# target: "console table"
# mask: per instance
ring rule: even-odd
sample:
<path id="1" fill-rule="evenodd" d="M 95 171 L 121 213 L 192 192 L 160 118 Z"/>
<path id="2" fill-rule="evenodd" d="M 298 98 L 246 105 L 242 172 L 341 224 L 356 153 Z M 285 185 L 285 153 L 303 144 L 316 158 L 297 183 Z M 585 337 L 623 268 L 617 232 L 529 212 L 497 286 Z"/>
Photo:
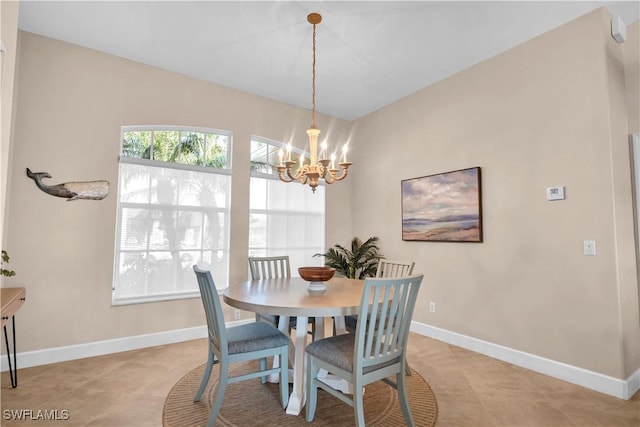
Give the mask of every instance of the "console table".
<path id="1" fill-rule="evenodd" d="M 14 288 L 1 288 L 0 298 L 1 304 L 1 324 L 4 330 L 4 335 L 7 351 L 7 355 L 12 388 L 17 388 L 17 371 L 16 348 L 15 319 L 15 314 L 25 301 L 26 297 L 26 289 L 23 287 L 16 287 Z M 12 362 L 6 325 L 9 319 L 11 318 L 13 337 L 13 366 Z"/>

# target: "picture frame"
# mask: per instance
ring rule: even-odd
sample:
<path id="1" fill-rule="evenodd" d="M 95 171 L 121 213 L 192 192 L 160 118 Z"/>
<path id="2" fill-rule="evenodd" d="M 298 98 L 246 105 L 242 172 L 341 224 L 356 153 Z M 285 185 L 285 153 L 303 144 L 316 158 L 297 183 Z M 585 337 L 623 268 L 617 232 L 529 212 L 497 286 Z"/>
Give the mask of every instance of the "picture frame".
<path id="1" fill-rule="evenodd" d="M 402 241 L 463 242 L 479 243 L 483 241 L 481 183 L 481 167 L 472 167 L 464 169 L 420 177 L 402 180 L 401 185 L 402 215 Z"/>

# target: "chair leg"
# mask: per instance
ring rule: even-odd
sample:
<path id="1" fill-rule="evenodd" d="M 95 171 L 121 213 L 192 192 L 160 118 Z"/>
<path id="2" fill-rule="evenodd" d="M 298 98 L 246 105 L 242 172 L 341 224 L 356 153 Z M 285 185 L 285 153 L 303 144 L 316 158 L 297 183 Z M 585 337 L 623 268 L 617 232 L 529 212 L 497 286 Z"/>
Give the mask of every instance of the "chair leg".
<path id="1" fill-rule="evenodd" d="M 363 400 L 364 388 L 359 384 L 355 383 L 353 386 L 353 402 L 354 414 L 357 427 L 365 427 L 364 411 Z"/>
<path id="2" fill-rule="evenodd" d="M 260 371 L 265 371 L 267 368 L 267 359 L 265 358 L 260 358 L 259 361 L 259 367 Z M 265 375 L 265 376 L 260 377 L 262 385 L 263 384 L 265 384 L 267 382 L 268 376 Z"/>
<path id="3" fill-rule="evenodd" d="M 306 414 L 306 422 L 312 422 L 314 418 L 316 409 L 317 399 L 317 386 L 314 384 L 318 374 L 318 369 L 315 364 L 312 356 L 306 355 L 307 365 L 307 391 Z"/>
<path id="4" fill-rule="evenodd" d="M 280 388 L 281 400 L 283 408 L 287 408 L 289 397 L 288 371 L 288 346 L 284 346 L 280 354 L 280 366 L 281 370 L 280 377 Z"/>
<path id="5" fill-rule="evenodd" d="M 402 373 L 398 373 L 396 376 L 397 391 L 398 393 L 399 399 L 406 425 L 409 427 L 413 427 L 414 425 L 410 409 L 408 402 L 408 398 L 406 388 L 405 375 Z"/>
<path id="6" fill-rule="evenodd" d="M 199 401 L 205 389 L 209 379 L 212 370 L 213 364 L 217 362 L 215 359 L 214 353 L 211 349 L 211 344 L 209 344 L 208 354 L 208 358 L 204 373 L 199 387 L 194 397 L 194 402 Z"/>
<path id="7" fill-rule="evenodd" d="M 214 397 L 210 416 L 206 427 L 213 427 L 215 423 L 223 402 L 228 380 L 228 375 L 229 365 L 227 361 L 221 361 L 220 366 L 219 381 L 218 381 L 214 391 Z"/>
<path id="8" fill-rule="evenodd" d="M 410 367 L 407 361 L 405 356 L 405 373 L 407 376 L 411 376 L 412 374 L 412 372 Z"/>

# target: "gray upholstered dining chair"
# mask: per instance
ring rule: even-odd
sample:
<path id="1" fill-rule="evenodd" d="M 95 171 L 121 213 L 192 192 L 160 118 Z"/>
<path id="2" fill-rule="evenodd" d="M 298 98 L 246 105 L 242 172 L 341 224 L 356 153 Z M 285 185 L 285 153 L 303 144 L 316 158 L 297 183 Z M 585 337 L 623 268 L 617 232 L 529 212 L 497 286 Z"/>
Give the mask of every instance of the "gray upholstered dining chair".
<path id="1" fill-rule="evenodd" d="M 321 388 L 354 408 L 354 413 L 357 426 L 364 426 L 363 392 L 366 385 L 376 381 L 382 380 L 397 390 L 404 418 L 407 426 L 414 426 L 409 406 L 404 374 L 406 361 L 405 356 L 409 329 L 419 289 L 423 279 L 423 274 L 398 278 L 366 278 L 360 306 L 360 319 L 367 319 L 358 323 L 357 331 L 353 334 L 342 334 L 314 341 L 306 347 L 307 363 L 307 396 L 306 419 L 309 423 L 314 419 L 317 403 L 317 389 Z M 334 389 L 317 377 L 319 369 L 324 369 L 330 373 L 350 382 L 353 386 L 353 397 Z M 388 377 L 395 375 L 395 382 Z"/>
<path id="2" fill-rule="evenodd" d="M 194 265 L 193 269 L 197 277 L 207 322 L 209 344 L 207 364 L 199 387 L 193 401 L 199 401 L 207 384 L 214 364 L 219 363 L 219 379 L 215 387 L 214 400 L 208 422 L 209 427 L 213 426 L 222 406 L 227 385 L 236 382 L 260 377 L 263 384 L 269 374 L 280 374 L 280 391 L 282 407 L 286 408 L 289 399 L 288 376 L 288 357 L 289 339 L 287 335 L 265 322 L 258 322 L 227 328 L 225 324 L 220 300 L 210 271 L 201 269 Z M 248 360 L 259 360 L 259 370 L 235 376 L 229 376 L 230 364 Z M 270 355 L 281 360 L 278 367 L 267 369 L 267 359 Z"/>
<path id="3" fill-rule="evenodd" d="M 249 262 L 250 272 L 252 280 L 268 279 L 273 278 L 291 278 L 291 273 L 289 256 L 272 256 L 270 257 L 249 257 Z M 279 316 L 262 313 L 256 313 L 256 320 L 266 322 L 278 328 Z M 312 325 L 311 335 L 315 336 L 315 319 L 311 316 L 307 322 Z M 296 319 L 290 319 L 288 330 L 296 327 Z"/>

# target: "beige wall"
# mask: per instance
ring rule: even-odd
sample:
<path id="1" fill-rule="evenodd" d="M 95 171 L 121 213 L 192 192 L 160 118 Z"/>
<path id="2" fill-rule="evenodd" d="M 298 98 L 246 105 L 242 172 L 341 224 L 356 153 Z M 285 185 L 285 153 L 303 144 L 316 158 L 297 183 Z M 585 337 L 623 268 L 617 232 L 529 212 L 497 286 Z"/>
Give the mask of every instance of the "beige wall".
<path id="1" fill-rule="evenodd" d="M 640 21 L 627 28 L 627 40 L 624 44 L 626 95 L 629 120 L 629 134 L 640 134 Z M 627 373 L 633 366 L 633 352 L 639 344 L 637 342 L 638 333 L 635 327 L 639 322 L 640 310 L 634 315 L 634 304 L 639 303 L 640 287 L 640 242 L 636 240 L 636 269 L 637 276 L 635 294 L 632 286 L 625 289 L 632 296 L 623 295 L 622 299 L 624 310 L 623 324 L 627 331 L 626 343 L 631 343 L 626 346 L 628 356 L 626 362 Z M 640 212 L 635 211 L 636 227 L 640 224 L 636 221 L 640 218 Z M 640 188 L 636 188 L 634 195 L 637 199 Z"/>
<path id="2" fill-rule="evenodd" d="M 14 96 L 14 85 L 17 51 L 18 1 L 1 1 L 0 6 L 0 19 L 1 39 L 5 51 L 0 53 L 1 62 L 0 78 L 1 96 L 0 107 L 0 223 L 3 227 L 0 231 L 0 241 L 4 249 L 5 214 L 9 188 L 8 183 L 10 164 L 9 160 L 11 156 L 11 137 Z"/>
<path id="3" fill-rule="evenodd" d="M 610 39 L 607 13 L 600 11 L 590 14 L 352 123 L 321 117 L 318 126 L 340 139 L 352 136 L 354 167 L 348 180 L 327 190 L 327 244 L 348 243 L 353 236 L 380 236 L 383 253 L 391 258 L 411 258 L 426 278 L 414 320 L 625 380 L 640 365 L 638 300 L 628 147 L 629 116 L 639 112 L 627 92 L 634 77 L 620 62 L 632 56 Z M 15 136 L 7 244 L 17 276 L 6 281 L 8 285 L 25 283 L 29 299 L 19 315 L 20 352 L 189 327 L 204 323 L 198 299 L 118 307 L 110 307 L 115 213 L 115 190 L 106 200 L 68 202 L 41 193 L 23 172 L 26 167 L 53 174 L 52 182 L 100 179 L 116 184 L 120 125 L 163 124 L 206 126 L 234 131 L 232 215 L 231 282 L 246 278 L 248 169 L 237 165 L 248 164 L 250 133 L 282 141 L 294 131 L 303 145 L 309 112 L 247 94 L 26 33 L 21 33 Z M 481 244 L 406 242 L 401 241 L 400 180 L 473 166 L 482 166 L 485 241 Z M 568 199 L 556 202 L 545 201 L 545 187 L 565 185 Z M 598 256 L 582 256 L 582 240 L 596 239 Z M 427 313 L 428 301 L 437 302 L 437 313 Z"/>
<path id="4" fill-rule="evenodd" d="M 627 103 L 629 111 L 629 126 L 632 133 L 640 132 L 640 38 L 640 23 L 637 22 L 627 28 L 627 41 L 623 44 L 625 64 L 625 78 L 627 89 Z"/>
<path id="5" fill-rule="evenodd" d="M 250 136 L 254 134 L 276 140 L 288 140 L 292 134 L 304 149 L 311 112 L 262 98 L 29 33 L 20 33 L 20 66 L 12 182 L 12 199 L 7 236 L 12 268 L 18 273 L 6 285 L 23 284 L 27 286 L 27 302 L 20 311 L 20 320 L 17 324 L 21 352 L 204 325 L 201 303 L 198 299 L 111 307 L 111 293 L 116 213 L 116 193 L 120 131 L 121 125 L 187 125 L 229 130 L 233 132 L 233 153 L 230 282 L 247 280 L 249 176 Z M 42 193 L 24 173 L 27 167 L 34 171 L 46 171 L 52 175 L 51 183 L 104 179 L 111 182 L 110 196 L 101 201 L 68 201 Z M 348 139 L 351 124 L 319 115 L 317 124 L 338 139 Z M 328 205 L 347 205 L 347 187 L 327 189 Z"/>
<path id="6" fill-rule="evenodd" d="M 638 306 L 627 115 L 624 97 L 623 48 L 611 39 L 608 13 L 600 9 L 358 120 L 355 141 L 357 164 L 353 171 L 354 187 L 354 233 L 360 236 L 379 235 L 385 256 L 416 260 L 415 271 L 426 273 L 414 320 L 451 331 L 626 380 L 640 365 Z M 400 180 L 475 166 L 482 167 L 484 244 L 461 243 L 402 242 Z M 550 202 L 545 200 L 546 187 L 565 185 L 567 200 Z M 597 241 L 597 257 L 584 256 L 581 249 L 585 238 Z M 367 164 L 381 165 L 381 173 L 373 174 Z M 428 313 L 428 302 L 436 302 L 436 313 Z"/>

